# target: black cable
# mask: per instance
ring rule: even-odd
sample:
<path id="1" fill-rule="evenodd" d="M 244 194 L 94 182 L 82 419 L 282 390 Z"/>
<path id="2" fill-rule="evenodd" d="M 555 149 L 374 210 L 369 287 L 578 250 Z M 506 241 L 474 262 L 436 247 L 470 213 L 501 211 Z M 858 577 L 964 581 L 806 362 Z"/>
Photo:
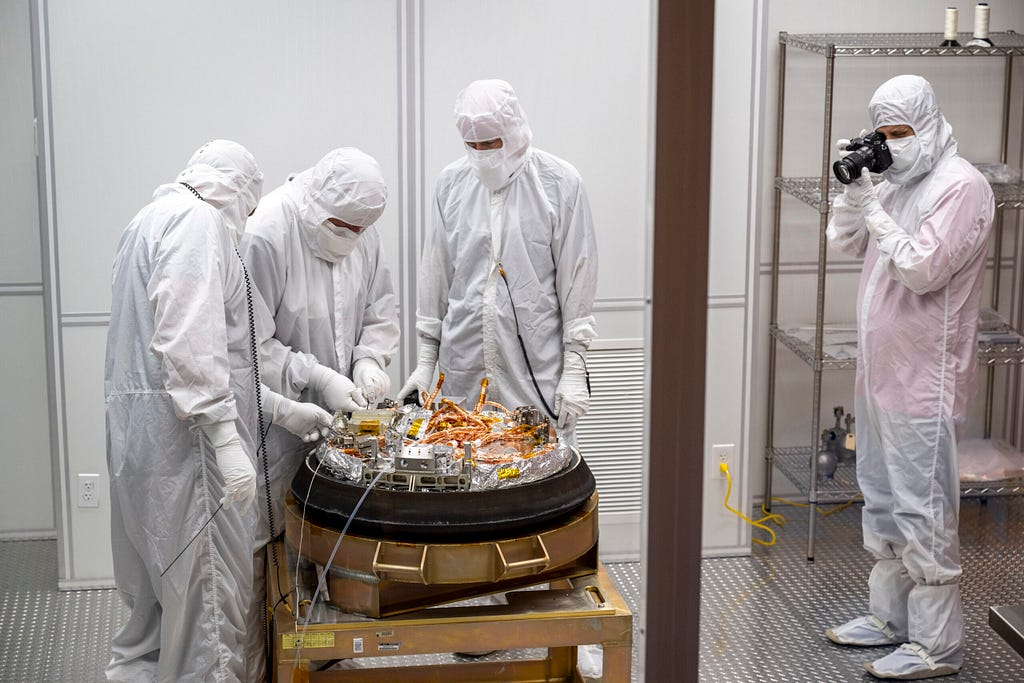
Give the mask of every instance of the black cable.
<path id="1" fill-rule="evenodd" d="M 501 263 L 499 261 L 498 265 L 500 274 L 505 284 L 514 318 L 516 333 L 531 380 L 539 398 L 543 406 L 553 420 L 557 420 L 557 415 L 549 406 L 546 401 L 537 381 L 528 355 L 525 343 L 521 335 L 516 308 L 505 272 Z M 589 376 L 588 378 L 588 392 L 589 390 Z"/>
<path id="2" fill-rule="evenodd" d="M 324 587 L 324 582 L 334 562 L 335 557 L 344 539 L 353 520 L 371 491 L 387 471 L 386 469 L 381 469 L 373 480 L 369 483 L 349 515 L 335 544 L 332 551 L 324 565 L 324 569 L 314 590 L 309 608 L 303 625 L 302 634 L 295 657 L 296 667 L 301 660 L 302 642 L 304 638 L 318 598 L 321 594 Z"/>
<path id="3" fill-rule="evenodd" d="M 255 315 L 253 309 L 252 285 L 243 259 L 236 248 L 235 252 L 241 266 L 245 283 L 249 323 L 250 343 L 254 383 L 256 397 L 258 426 L 261 437 L 257 450 L 257 458 L 262 464 L 263 471 L 268 524 L 271 542 L 271 554 L 279 595 L 285 596 L 281 584 L 280 565 L 276 544 L 272 541 L 277 536 L 272 503 L 272 491 L 269 473 L 269 466 L 264 435 L 269 431 L 269 424 L 264 428 L 262 393 L 262 386 L 260 377 L 258 349 L 256 338 Z M 270 656 L 273 646 L 270 621 L 272 617 L 266 609 L 261 609 L 264 635 L 266 665 L 265 672 L 268 683 L 272 680 L 272 662 Z"/>
<path id="4" fill-rule="evenodd" d="M 162 578 L 191 545 L 203 530 L 208 526 L 223 507 L 223 503 L 220 503 L 216 509 L 196 533 L 161 573 L 160 575 Z M 205 201 L 199 192 L 189 184 L 184 182 L 179 182 L 190 191 L 201 201 Z"/>
<path id="5" fill-rule="evenodd" d="M 223 507 L 223 503 L 221 503 L 202 526 L 199 530 L 182 549 L 170 564 L 161 573 L 162 577 L 184 553 L 195 540 L 198 536 L 213 520 L 216 515 L 220 512 Z M 260 445 L 262 446 L 266 433 L 264 433 L 261 437 Z"/>
<path id="6" fill-rule="evenodd" d="M 182 181 L 178 182 L 185 187 L 190 191 L 201 201 L 206 201 L 202 196 L 194 187 L 187 183 Z"/>
<path id="7" fill-rule="evenodd" d="M 585 356 L 578 351 L 574 350 L 569 350 L 569 352 L 574 353 L 580 357 L 583 362 L 584 366 L 584 371 L 585 381 L 588 392 L 588 397 L 592 395 L 589 372 Z"/>
<path id="8" fill-rule="evenodd" d="M 236 248 L 235 252 L 241 266 L 246 289 L 247 308 L 249 327 L 251 360 L 255 392 L 259 439 L 256 451 L 257 460 L 262 462 L 270 538 L 273 539 L 276 535 L 272 501 L 272 492 L 269 474 L 269 464 L 266 452 L 266 437 L 269 431 L 270 425 L 264 426 L 262 388 L 260 377 L 259 361 L 251 282 L 244 261 Z M 269 658 L 272 646 L 267 610 L 263 608 L 262 613 L 265 647 L 267 682 L 271 680 L 272 663 Z M 271 552 L 279 594 L 284 595 L 281 585 L 280 566 L 276 545 L 271 542 Z M 213 519 L 222 508 L 222 503 L 200 530 L 163 572 L 169 569 Z M 201 201 L 205 201 L 201 194 L 187 182 L 178 181 Z"/>
<path id="9" fill-rule="evenodd" d="M 216 515 L 223 507 L 223 503 L 220 503 L 215 511 L 211 515 L 210 517 L 202 526 L 165 569 L 161 572 L 160 576 L 163 577 L 190 546 L 204 529 L 210 524 Z"/>

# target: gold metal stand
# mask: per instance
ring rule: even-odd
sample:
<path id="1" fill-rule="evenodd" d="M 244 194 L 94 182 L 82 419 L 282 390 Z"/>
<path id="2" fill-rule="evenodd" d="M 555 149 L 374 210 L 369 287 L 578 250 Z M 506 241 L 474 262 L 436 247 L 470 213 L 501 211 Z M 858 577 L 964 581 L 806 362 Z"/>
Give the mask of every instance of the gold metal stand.
<path id="1" fill-rule="evenodd" d="M 558 580 L 593 575 L 598 565 L 598 496 L 596 491 L 582 508 L 543 531 L 491 541 L 471 543 L 415 543 L 391 541 L 346 534 L 335 552 L 339 531 L 304 520 L 301 508 L 289 494 L 285 508 L 285 537 L 288 548 L 300 552 L 302 558 L 322 566 L 332 562 L 327 581 L 328 602 L 341 610 L 376 618 L 391 616 L 489 593 L 502 592 Z"/>
<path id="2" fill-rule="evenodd" d="M 602 565 L 594 575 L 552 582 L 550 590 L 514 591 L 506 594 L 508 605 L 437 607 L 377 620 L 331 609 L 332 623 L 311 623 L 303 634 L 302 622 L 281 602 L 276 581 L 268 581 L 268 602 L 273 608 L 273 672 L 276 683 L 309 683 L 385 681 L 422 682 L 583 682 L 576 666 L 577 646 L 587 644 L 603 645 L 603 681 L 607 683 L 629 683 L 631 672 L 632 616 Z M 422 666 L 383 667 L 327 671 L 310 671 L 310 663 L 351 658 L 444 653 L 504 649 L 548 648 L 547 658 L 493 662 L 467 662 Z M 279 544 L 278 556 L 285 557 L 285 548 Z M 289 577 L 281 585 L 292 585 Z"/>

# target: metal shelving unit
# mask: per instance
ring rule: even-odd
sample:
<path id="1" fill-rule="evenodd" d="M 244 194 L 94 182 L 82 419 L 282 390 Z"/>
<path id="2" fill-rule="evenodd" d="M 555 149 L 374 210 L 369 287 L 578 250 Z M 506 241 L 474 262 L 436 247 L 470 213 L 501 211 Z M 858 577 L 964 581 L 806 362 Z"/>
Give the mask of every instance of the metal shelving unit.
<path id="1" fill-rule="evenodd" d="M 775 168 L 775 195 L 771 281 L 770 334 L 765 490 L 765 505 L 770 508 L 773 469 L 775 465 L 807 495 L 810 510 L 807 551 L 808 559 L 814 559 L 816 507 L 819 503 L 845 502 L 859 493 L 853 464 L 840 466 L 829 482 L 818 482 L 816 451 L 819 443 L 822 372 L 856 367 L 856 358 L 836 358 L 824 352 L 824 315 L 827 250 L 826 231 L 831 202 L 843 189 L 832 177 L 830 166 L 835 59 L 853 57 L 996 57 L 1004 60 L 1004 79 L 1000 161 L 1006 164 L 1014 57 L 1024 56 L 1024 36 L 1011 31 L 990 34 L 994 47 L 966 47 L 972 36 L 961 33 L 959 41 L 964 47 L 940 47 L 944 37 L 938 33 L 894 34 L 779 34 L 780 47 Z M 816 307 L 813 343 L 783 331 L 778 325 L 778 287 L 781 223 L 781 198 L 785 193 L 819 212 Z M 786 53 L 789 47 L 821 55 L 825 58 L 824 108 L 821 171 L 818 177 L 782 177 L 783 128 L 785 105 Z M 811 447 L 777 447 L 774 442 L 774 419 L 777 351 L 780 344 L 808 364 L 813 374 Z M 1024 209 L 1024 183 L 992 185 L 998 209 L 993 227 L 996 274 L 992 290 L 992 306 L 997 309 L 1000 295 L 998 274 L 1003 250 L 1002 216 L 1005 210 Z M 979 360 L 988 372 L 985 425 L 987 437 L 991 433 L 994 367 L 1024 364 L 1024 342 L 1017 344 L 979 344 Z M 1010 495 L 1024 493 L 1024 479 L 993 482 L 962 482 L 961 494 L 965 496 Z M 1018 311 L 1009 324 L 1021 325 L 1024 311 Z M 1013 282 L 1018 282 L 1019 263 L 1013 262 Z M 1014 397 L 1020 397 L 1020 386 L 1014 386 Z"/>
<path id="2" fill-rule="evenodd" d="M 855 467 L 840 465 L 830 480 L 819 484 L 817 491 L 819 504 L 844 503 L 859 495 L 860 491 L 856 480 Z M 804 484 L 812 450 L 805 447 L 779 447 L 773 449 L 774 464 L 784 474 L 795 482 L 802 493 L 807 494 L 808 490 Z M 967 497 L 998 496 L 1018 495 L 1024 493 L 1024 480 L 1016 479 L 985 481 L 962 481 L 960 487 L 961 495 Z"/>

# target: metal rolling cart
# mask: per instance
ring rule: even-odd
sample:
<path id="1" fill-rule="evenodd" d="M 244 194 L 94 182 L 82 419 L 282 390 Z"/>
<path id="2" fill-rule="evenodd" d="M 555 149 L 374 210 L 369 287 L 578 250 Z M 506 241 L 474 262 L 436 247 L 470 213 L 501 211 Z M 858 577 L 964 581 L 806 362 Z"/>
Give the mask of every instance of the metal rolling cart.
<path id="1" fill-rule="evenodd" d="M 961 47 L 940 47 L 944 37 L 938 33 L 904 34 L 779 34 L 780 47 L 774 193 L 773 238 L 771 265 L 770 344 L 769 356 L 765 488 L 765 506 L 771 507 L 773 467 L 777 465 L 807 496 L 810 509 L 807 548 L 807 559 L 814 560 L 816 513 L 818 503 L 844 502 L 859 493 L 853 466 L 840 465 L 831 482 L 819 485 L 817 454 L 820 431 L 822 372 L 856 367 L 854 358 L 837 358 L 823 352 L 827 244 L 826 231 L 831 201 L 843 188 L 831 178 L 830 157 L 832 142 L 833 93 L 835 59 L 850 57 L 1003 57 L 1004 77 L 1000 161 L 1006 164 L 1014 57 L 1024 56 L 1024 36 L 1011 32 L 989 34 L 995 46 L 967 47 L 971 34 L 960 34 Z M 781 200 L 783 192 L 819 211 L 816 306 L 813 343 L 786 333 L 778 324 L 778 297 L 781 220 Z M 786 53 L 789 46 L 825 57 L 824 107 L 821 170 L 819 177 L 782 177 L 783 126 L 785 106 Z M 777 348 L 780 344 L 808 364 L 813 371 L 811 447 L 776 447 L 774 433 Z M 988 369 L 984 434 L 991 437 L 994 369 L 1000 365 L 1015 368 L 1024 361 L 1024 344 L 979 344 L 979 362 Z M 992 289 L 992 307 L 998 309 L 1000 295 L 999 270 L 1004 247 L 1002 226 L 1004 210 L 1024 208 L 1024 184 L 993 185 L 997 208 L 993 236 L 996 271 Z M 961 494 L 976 496 L 1007 495 L 1024 492 L 1024 480 L 1009 480 L 978 485 L 961 484 Z M 1019 330 L 1024 319 L 1024 293 L 1018 292 L 1016 310 L 1010 313 L 1009 327 Z M 1019 373 L 1012 375 L 1012 405 L 1021 405 Z M 1020 255 L 1013 260 L 1012 281 L 1020 287 Z M 1015 231 L 1015 254 L 1020 251 L 1020 235 Z"/>

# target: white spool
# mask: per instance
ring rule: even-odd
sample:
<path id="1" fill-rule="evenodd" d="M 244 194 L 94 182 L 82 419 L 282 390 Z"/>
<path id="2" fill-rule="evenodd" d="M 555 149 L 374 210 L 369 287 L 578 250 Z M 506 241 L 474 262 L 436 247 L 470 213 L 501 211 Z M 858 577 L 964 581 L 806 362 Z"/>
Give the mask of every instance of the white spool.
<path id="1" fill-rule="evenodd" d="M 989 26 L 990 6 L 986 3 L 978 3 L 975 9 L 974 24 L 974 29 L 973 38 L 985 40 L 989 38 Z"/>
<path id="2" fill-rule="evenodd" d="M 958 36 L 958 9 L 953 7 L 947 7 L 945 15 L 944 40 L 956 40 Z"/>

